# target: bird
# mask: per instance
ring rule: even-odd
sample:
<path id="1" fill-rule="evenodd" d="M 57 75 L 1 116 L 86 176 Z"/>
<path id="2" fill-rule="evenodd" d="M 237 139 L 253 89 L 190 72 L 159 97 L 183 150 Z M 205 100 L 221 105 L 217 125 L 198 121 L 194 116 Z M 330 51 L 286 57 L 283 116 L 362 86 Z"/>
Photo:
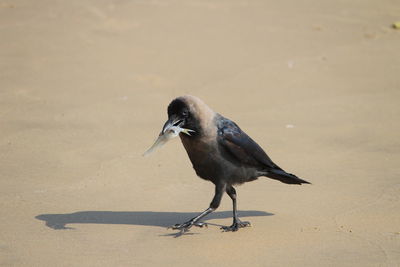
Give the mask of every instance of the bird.
<path id="1" fill-rule="evenodd" d="M 238 216 L 237 207 L 237 194 L 234 186 L 256 180 L 260 177 L 267 177 L 288 184 L 310 184 L 309 182 L 285 171 L 272 161 L 262 148 L 251 138 L 233 121 L 214 111 L 199 98 L 191 95 L 185 95 L 175 98 L 168 106 L 168 119 L 165 123 L 160 134 L 166 133 L 172 127 L 179 127 L 189 129 L 191 135 L 181 132 L 179 136 L 197 175 L 201 178 L 212 182 L 215 186 L 215 194 L 208 208 L 195 217 L 183 223 L 177 224 L 170 227 L 183 233 L 188 232 L 192 226 L 204 227 L 208 225 L 201 221 L 205 216 L 213 212 L 219 207 L 222 197 L 226 193 L 231 198 L 233 207 L 233 225 L 220 227 L 223 231 L 232 232 L 252 225 L 247 221 L 241 221 Z"/>

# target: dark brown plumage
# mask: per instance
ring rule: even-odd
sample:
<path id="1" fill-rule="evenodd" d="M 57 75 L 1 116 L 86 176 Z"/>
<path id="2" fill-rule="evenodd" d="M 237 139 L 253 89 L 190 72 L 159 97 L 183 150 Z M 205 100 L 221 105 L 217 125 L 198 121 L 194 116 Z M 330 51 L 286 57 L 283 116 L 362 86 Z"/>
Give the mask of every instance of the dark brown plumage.
<path id="1" fill-rule="evenodd" d="M 292 174 L 287 173 L 272 161 L 258 144 L 254 141 L 233 122 L 210 109 L 205 103 L 198 98 L 193 96 L 182 96 L 173 100 L 168 107 L 168 120 L 164 126 L 163 131 L 168 127 L 173 125 L 193 130 L 190 136 L 181 133 L 180 137 L 189 157 L 198 176 L 215 184 L 215 194 L 208 209 L 194 218 L 185 223 L 172 226 L 173 229 L 179 229 L 183 233 L 189 230 L 193 225 L 198 226 L 204 226 L 199 220 L 219 207 L 222 196 L 225 192 L 230 196 L 233 202 L 233 224 L 228 227 L 222 227 L 226 231 L 237 231 L 239 228 L 249 226 L 250 222 L 244 222 L 240 221 L 237 215 L 236 198 L 236 192 L 233 186 L 239 184 L 255 180 L 262 175 L 289 184 L 295 184 L 310 183 Z"/>

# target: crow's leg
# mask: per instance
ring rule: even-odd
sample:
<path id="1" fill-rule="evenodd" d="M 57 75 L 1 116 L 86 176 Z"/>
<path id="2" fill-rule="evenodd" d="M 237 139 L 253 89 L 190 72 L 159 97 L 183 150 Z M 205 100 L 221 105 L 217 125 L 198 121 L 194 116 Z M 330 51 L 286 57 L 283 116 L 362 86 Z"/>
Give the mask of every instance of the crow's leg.
<path id="1" fill-rule="evenodd" d="M 228 186 L 226 189 L 226 193 L 229 195 L 233 202 L 233 224 L 230 226 L 224 226 L 220 228 L 224 231 L 236 231 L 240 228 L 246 227 L 251 225 L 250 222 L 244 221 L 243 223 L 238 217 L 237 212 L 236 195 L 236 191 L 232 186 Z"/>
<path id="2" fill-rule="evenodd" d="M 202 222 L 198 221 L 215 210 L 219 207 L 221 200 L 225 190 L 226 190 L 226 185 L 224 184 L 219 184 L 215 186 L 215 194 L 213 199 L 208 209 L 201 213 L 197 216 L 186 222 L 181 224 L 175 224 L 169 228 L 181 230 L 181 233 L 187 232 L 193 225 L 196 226 L 200 227 L 207 226 L 207 224 Z"/>

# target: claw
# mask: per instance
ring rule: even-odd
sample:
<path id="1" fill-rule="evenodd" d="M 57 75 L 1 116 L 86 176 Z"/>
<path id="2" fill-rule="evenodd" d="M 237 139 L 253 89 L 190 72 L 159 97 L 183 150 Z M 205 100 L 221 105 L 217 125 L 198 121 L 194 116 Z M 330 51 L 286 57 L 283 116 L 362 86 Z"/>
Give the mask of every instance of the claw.
<path id="1" fill-rule="evenodd" d="M 250 222 L 246 221 L 242 222 L 243 221 L 236 221 L 238 222 L 234 222 L 231 226 L 224 226 L 220 228 L 225 232 L 231 231 L 233 232 L 237 231 L 241 228 L 247 227 L 251 226 Z"/>
<path id="2" fill-rule="evenodd" d="M 177 230 L 181 230 L 182 233 L 187 232 L 188 232 L 190 228 L 194 225 L 196 225 L 192 223 L 194 222 L 189 222 L 191 221 L 180 224 L 176 224 L 172 226 L 168 227 L 168 229 Z"/>
<path id="3" fill-rule="evenodd" d="M 203 222 L 196 222 L 198 223 L 194 223 L 194 227 L 195 226 L 202 228 L 204 227 L 208 228 L 208 224 Z"/>
<path id="4" fill-rule="evenodd" d="M 202 222 L 194 222 L 191 221 L 180 224 L 176 224 L 172 226 L 167 227 L 167 229 L 178 230 L 180 230 L 182 234 L 189 231 L 192 226 L 200 227 L 201 228 L 206 227 L 207 229 L 208 225 L 209 224 Z"/>

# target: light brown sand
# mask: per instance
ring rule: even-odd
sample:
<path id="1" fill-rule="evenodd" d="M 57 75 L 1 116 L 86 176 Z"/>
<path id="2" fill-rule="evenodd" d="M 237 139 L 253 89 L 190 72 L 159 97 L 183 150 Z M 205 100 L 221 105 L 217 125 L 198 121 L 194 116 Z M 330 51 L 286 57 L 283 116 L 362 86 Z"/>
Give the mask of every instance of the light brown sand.
<path id="1" fill-rule="evenodd" d="M 156 0 L 110 1 L 22 1 L 0 0 L 0 265 L 5 266 L 400 266 L 400 32 L 389 26 L 399 19 L 400 9 L 399 1 L 328 1 L 312 0 L 290 1 L 160 1 Z M 215 110 L 234 120 L 263 147 L 280 166 L 314 183 L 310 186 L 290 186 L 264 178 L 237 188 L 240 214 L 254 226 L 235 233 L 221 233 L 219 225 L 230 225 L 231 202 L 225 197 L 219 210 L 209 220 L 209 229 L 192 229 L 191 234 L 175 239 L 166 226 L 186 220 L 208 206 L 213 194 L 212 184 L 197 178 L 179 140 L 175 139 L 149 158 L 140 155 L 151 145 L 166 119 L 166 106 L 173 97 L 187 93 L 199 96 Z"/>

